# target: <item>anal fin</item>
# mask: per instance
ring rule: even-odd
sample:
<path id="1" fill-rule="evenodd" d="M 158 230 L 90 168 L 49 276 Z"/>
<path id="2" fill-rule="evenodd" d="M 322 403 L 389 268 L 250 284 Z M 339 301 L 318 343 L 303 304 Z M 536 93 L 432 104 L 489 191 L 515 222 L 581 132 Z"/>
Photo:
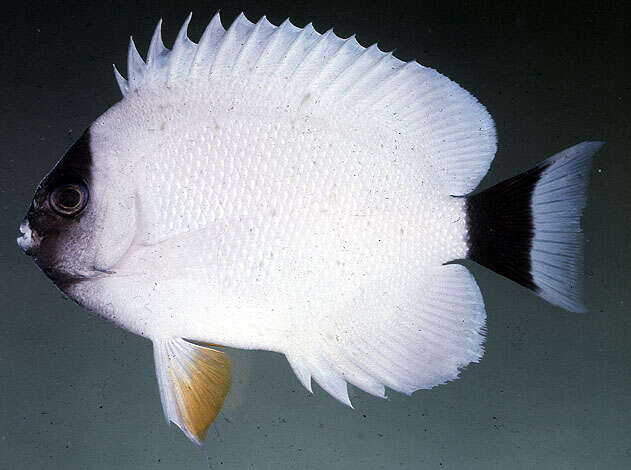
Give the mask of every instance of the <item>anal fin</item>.
<path id="1" fill-rule="evenodd" d="M 231 361 L 225 353 L 179 338 L 165 338 L 154 341 L 154 356 L 162 403 L 167 420 L 174 423 L 185 433 L 187 437 L 199 445 L 204 441 L 207 430 L 218 414 L 231 386 Z"/>
<path id="2" fill-rule="evenodd" d="M 305 331 L 286 356 L 299 381 L 310 391 L 312 379 L 336 399 L 350 406 L 346 382 L 377 397 L 385 398 L 385 387 L 408 394 L 420 389 L 427 389 L 457 378 L 464 367 L 482 358 L 486 315 L 482 296 L 476 282 L 466 267 L 455 263 L 417 271 L 403 270 L 366 280 L 359 294 L 342 303 L 340 309 Z"/>

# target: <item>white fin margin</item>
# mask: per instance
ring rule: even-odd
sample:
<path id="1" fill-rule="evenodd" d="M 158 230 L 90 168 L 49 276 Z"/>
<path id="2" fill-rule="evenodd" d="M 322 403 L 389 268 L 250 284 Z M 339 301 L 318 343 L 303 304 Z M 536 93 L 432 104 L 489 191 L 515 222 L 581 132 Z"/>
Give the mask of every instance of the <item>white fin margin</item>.
<path id="1" fill-rule="evenodd" d="M 349 113 L 341 122 L 355 123 L 357 114 L 373 116 L 376 125 L 388 127 L 415 141 L 415 152 L 432 159 L 442 182 L 442 191 L 447 194 L 463 195 L 473 190 L 487 172 L 496 150 L 496 139 L 494 123 L 487 111 L 475 98 L 457 84 L 434 70 L 413 62 L 406 63 L 379 49 L 376 44 L 366 49 L 353 36 L 344 40 L 330 30 L 323 34 L 318 33 L 310 23 L 304 28 L 295 27 L 288 19 L 277 28 L 264 17 L 254 25 L 241 13 L 226 32 L 216 14 L 197 45 L 189 40 L 187 30 L 191 15 L 187 18 L 178 35 L 172 51 L 165 48 L 161 38 L 161 21 L 157 24 L 145 65 L 131 40 L 128 56 L 128 76 L 127 81 L 115 70 L 116 80 L 124 96 L 141 90 L 179 87 L 211 89 L 218 86 L 236 88 L 245 96 L 272 90 L 277 93 L 281 90 L 287 106 L 305 109 L 305 101 L 320 109 L 325 116 Z"/>
<path id="2" fill-rule="evenodd" d="M 318 333 L 316 337 L 302 338 L 297 343 L 303 351 L 287 353 L 288 361 L 302 384 L 311 392 L 311 377 L 326 391 L 341 402 L 351 406 L 346 387 L 346 382 L 377 397 L 385 397 L 385 386 L 408 395 L 419 389 L 427 389 L 458 377 L 460 370 L 470 363 L 479 361 L 483 354 L 484 330 L 486 315 L 481 293 L 473 277 L 464 266 L 453 264 L 436 268 L 415 283 L 401 280 L 400 291 L 387 287 L 388 295 L 398 298 L 390 303 L 386 297 L 365 309 L 347 308 L 344 319 L 337 322 L 336 333 L 329 335 Z"/>
<path id="3" fill-rule="evenodd" d="M 583 236 L 580 226 L 580 219 L 586 203 L 587 191 L 593 155 L 603 146 L 604 142 L 583 142 L 556 154 L 539 165 L 547 167 L 542 173 L 535 187 L 532 198 L 532 206 L 534 225 L 534 234 L 531 253 L 531 268 L 533 280 L 538 289 L 537 294 L 553 304 L 574 312 L 586 312 L 582 299 L 583 259 Z"/>

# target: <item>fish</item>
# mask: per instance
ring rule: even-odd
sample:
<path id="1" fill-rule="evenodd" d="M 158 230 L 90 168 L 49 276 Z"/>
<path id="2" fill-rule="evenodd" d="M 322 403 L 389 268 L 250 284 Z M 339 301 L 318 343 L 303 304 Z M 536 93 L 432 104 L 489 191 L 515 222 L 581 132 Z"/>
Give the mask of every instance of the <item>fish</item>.
<path id="1" fill-rule="evenodd" d="M 311 23 L 301 28 L 287 20 L 276 26 L 263 17 L 254 24 L 242 12 L 226 30 L 216 13 L 197 44 L 188 38 L 189 14 L 170 49 L 163 44 L 159 20 L 144 60 L 130 39 L 126 79 L 113 67 L 122 98 L 95 120 L 39 184 L 20 230 L 18 244 L 65 295 L 89 311 L 153 342 L 156 375 L 165 416 L 200 446 L 231 388 L 232 364 L 223 347 L 272 351 L 284 354 L 297 379 L 312 393 L 312 382 L 349 407 L 348 384 L 382 399 L 388 389 L 408 395 L 458 378 L 466 365 L 480 361 L 484 352 L 486 310 L 480 288 L 462 260 L 473 261 L 524 286 L 553 305 L 572 312 L 586 312 L 582 291 L 583 237 L 581 223 L 593 158 L 604 142 L 586 141 L 561 151 L 523 173 L 485 189 L 477 189 L 498 150 L 495 123 L 487 110 L 473 95 L 442 74 L 415 61 L 404 62 L 374 44 L 364 48 L 355 37 L 340 38 L 331 30 L 319 34 Z"/>

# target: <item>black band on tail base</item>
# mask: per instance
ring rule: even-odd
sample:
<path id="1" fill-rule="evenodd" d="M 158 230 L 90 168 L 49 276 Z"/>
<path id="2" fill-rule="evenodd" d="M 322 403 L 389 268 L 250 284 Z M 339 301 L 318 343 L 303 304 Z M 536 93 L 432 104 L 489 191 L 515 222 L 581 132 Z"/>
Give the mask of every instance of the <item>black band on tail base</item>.
<path id="1" fill-rule="evenodd" d="M 534 189 L 542 174 L 549 165 L 545 163 L 511 178 L 466 199 L 468 258 L 536 292 L 538 288 L 533 279 L 531 264 L 531 253 L 534 230 L 532 199 Z"/>

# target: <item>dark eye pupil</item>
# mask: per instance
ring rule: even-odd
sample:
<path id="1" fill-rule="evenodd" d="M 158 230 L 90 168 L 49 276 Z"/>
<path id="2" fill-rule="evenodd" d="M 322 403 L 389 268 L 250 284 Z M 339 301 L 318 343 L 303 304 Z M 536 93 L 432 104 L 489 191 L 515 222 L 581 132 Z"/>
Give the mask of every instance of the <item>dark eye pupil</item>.
<path id="1" fill-rule="evenodd" d="M 81 194 L 77 189 L 73 188 L 65 188 L 57 193 L 57 202 L 61 207 L 65 208 L 70 209 L 74 208 L 79 205 L 81 198 Z"/>
<path id="2" fill-rule="evenodd" d="M 65 216 L 73 216 L 79 213 L 86 206 L 88 198 L 88 191 L 84 186 L 78 183 L 71 183 L 58 187 L 49 195 L 51 208 L 60 215 Z"/>

